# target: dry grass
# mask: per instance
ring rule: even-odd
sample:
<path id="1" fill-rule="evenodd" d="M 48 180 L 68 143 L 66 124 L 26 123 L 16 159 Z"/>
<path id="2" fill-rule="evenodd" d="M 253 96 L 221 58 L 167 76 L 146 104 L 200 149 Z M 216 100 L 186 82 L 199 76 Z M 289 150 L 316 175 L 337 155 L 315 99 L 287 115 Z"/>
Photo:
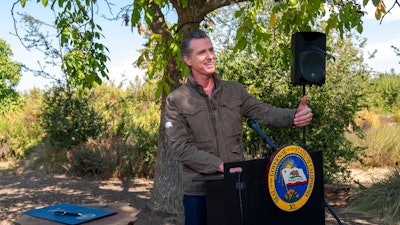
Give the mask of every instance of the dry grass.
<path id="1" fill-rule="evenodd" d="M 362 139 L 353 134 L 348 134 L 347 137 L 349 141 L 358 146 L 365 148 L 364 155 L 362 158 L 364 164 L 368 166 L 377 167 L 393 167 L 400 162 L 400 144 L 399 140 L 400 134 L 400 124 L 396 122 L 393 115 L 376 115 L 366 112 L 365 112 L 360 115 L 365 119 L 358 122 L 365 132 L 365 137 Z"/>
<path id="2" fill-rule="evenodd" d="M 390 224 L 400 224 L 400 174 L 397 170 L 392 172 L 389 176 L 382 180 L 376 183 L 373 183 L 369 188 L 362 190 L 355 194 L 350 198 L 350 205 L 349 209 L 352 209 L 369 213 L 373 214 L 382 219 L 386 221 Z"/>
<path id="3" fill-rule="evenodd" d="M 353 170 L 353 179 L 358 184 L 359 188 L 357 192 L 352 194 L 349 200 L 349 205 L 348 210 L 362 211 L 374 215 L 390 224 L 400 225 L 400 177 L 399 173 L 400 167 L 398 166 L 400 161 L 400 144 L 399 140 L 400 134 L 400 125 L 396 116 L 398 114 L 390 115 L 378 115 L 368 112 L 362 112 L 362 116 L 365 120 L 359 121 L 360 126 L 365 130 L 365 138 L 361 139 L 349 133 L 348 138 L 352 143 L 367 148 L 364 152 L 363 161 L 364 165 L 359 165 L 358 169 Z M 369 174 L 362 173 L 367 167 L 371 173 L 370 178 L 366 177 Z M 366 179 L 371 181 L 367 183 L 361 181 Z"/>

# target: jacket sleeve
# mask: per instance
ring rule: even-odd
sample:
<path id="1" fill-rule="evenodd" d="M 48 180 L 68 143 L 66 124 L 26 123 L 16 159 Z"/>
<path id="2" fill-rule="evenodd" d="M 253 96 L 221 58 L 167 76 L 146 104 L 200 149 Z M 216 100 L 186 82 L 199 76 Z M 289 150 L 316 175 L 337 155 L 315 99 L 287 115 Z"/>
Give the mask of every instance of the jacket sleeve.
<path id="1" fill-rule="evenodd" d="M 189 131 L 187 126 L 185 120 L 181 114 L 179 109 L 171 96 L 168 96 L 166 100 L 165 117 L 165 125 L 166 137 L 167 137 L 169 146 L 175 159 L 180 162 L 184 165 L 200 173 L 209 174 L 217 172 L 219 164 L 221 163 L 221 159 L 205 151 L 199 150 L 194 144 L 193 138 Z"/>
<path id="2" fill-rule="evenodd" d="M 279 108 L 273 106 L 269 104 L 264 103 L 260 101 L 253 96 L 249 94 L 247 90 L 242 86 L 242 90 L 243 108 L 243 115 L 247 118 L 252 118 L 256 120 L 261 124 L 272 127 L 279 128 L 287 128 L 293 126 L 295 113 L 296 113 L 297 109 Z"/>

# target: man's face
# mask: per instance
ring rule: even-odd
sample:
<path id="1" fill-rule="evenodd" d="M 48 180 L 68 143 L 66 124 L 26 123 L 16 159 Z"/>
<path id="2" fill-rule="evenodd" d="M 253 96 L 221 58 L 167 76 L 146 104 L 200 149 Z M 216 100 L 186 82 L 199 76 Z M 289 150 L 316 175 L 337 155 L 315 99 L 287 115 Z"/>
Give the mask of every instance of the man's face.
<path id="1" fill-rule="evenodd" d="M 186 64 L 191 67 L 191 69 L 193 76 L 205 76 L 210 77 L 215 72 L 216 58 L 213 47 L 211 41 L 207 38 L 203 38 L 201 39 L 192 39 L 190 43 L 192 51 L 191 57 L 186 57 L 188 56 L 183 57 Z"/>

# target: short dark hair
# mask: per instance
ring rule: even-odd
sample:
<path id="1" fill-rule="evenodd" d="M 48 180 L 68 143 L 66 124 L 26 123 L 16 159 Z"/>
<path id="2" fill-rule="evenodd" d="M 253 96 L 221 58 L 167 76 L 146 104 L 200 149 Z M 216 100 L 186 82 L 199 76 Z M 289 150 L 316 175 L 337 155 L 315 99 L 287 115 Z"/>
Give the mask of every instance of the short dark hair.
<path id="1" fill-rule="evenodd" d="M 181 55 L 182 57 L 186 56 L 190 57 L 192 52 L 192 50 L 190 46 L 190 41 L 193 39 L 197 39 L 208 38 L 210 41 L 210 37 L 202 30 L 196 30 L 185 37 L 181 44 Z"/>

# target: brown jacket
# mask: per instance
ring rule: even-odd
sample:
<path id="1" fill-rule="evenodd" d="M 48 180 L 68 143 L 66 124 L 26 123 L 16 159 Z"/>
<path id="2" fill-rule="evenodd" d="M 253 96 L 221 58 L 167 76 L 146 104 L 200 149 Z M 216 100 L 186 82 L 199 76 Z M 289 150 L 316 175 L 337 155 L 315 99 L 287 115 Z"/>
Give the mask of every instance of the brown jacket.
<path id="1" fill-rule="evenodd" d="M 202 174 L 209 174 L 216 173 L 220 162 L 230 162 L 244 160 L 242 138 L 242 123 L 245 118 L 252 118 L 261 124 L 274 127 L 289 127 L 293 125 L 295 109 L 288 109 L 276 108 L 270 105 L 263 103 L 248 93 L 246 89 L 239 82 L 220 80 L 219 76 L 214 74 L 215 88 L 211 97 L 208 96 L 200 85 L 196 83 L 190 74 L 187 83 L 175 90 L 167 96 L 165 116 L 166 122 L 165 126 L 167 136 L 173 155 L 177 161 L 181 162 L 183 166 L 183 175 L 182 179 L 183 183 L 184 193 L 192 195 L 205 195 L 205 189 L 204 183 L 200 182 L 193 182 L 192 179 Z"/>

